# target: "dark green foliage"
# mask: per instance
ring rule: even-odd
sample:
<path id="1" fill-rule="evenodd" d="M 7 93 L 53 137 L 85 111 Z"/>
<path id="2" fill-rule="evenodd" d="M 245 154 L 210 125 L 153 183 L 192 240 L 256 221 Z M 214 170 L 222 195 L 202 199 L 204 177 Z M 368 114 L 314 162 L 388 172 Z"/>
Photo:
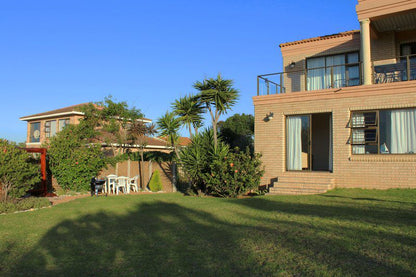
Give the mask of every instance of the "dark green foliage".
<path id="1" fill-rule="evenodd" d="M 149 183 L 149 187 L 152 192 L 157 192 L 162 190 L 162 184 L 160 178 L 160 174 L 158 170 L 155 170 L 152 175 L 151 179 Z"/>
<path id="2" fill-rule="evenodd" d="M 228 153 L 228 155 L 221 159 L 214 160 L 210 166 L 210 171 L 201 176 L 207 188 L 207 191 L 210 195 L 222 197 L 236 197 L 252 190 L 257 190 L 260 184 L 260 179 L 264 172 L 261 168 L 260 154 L 252 155 L 247 148 L 246 152 L 237 151 Z"/>
<path id="3" fill-rule="evenodd" d="M 89 141 L 105 143 L 113 149 L 113 154 L 120 154 L 128 152 L 130 146 L 135 144 L 141 145 L 145 144 L 144 136 L 154 134 L 154 125 L 148 125 L 141 120 L 144 116 L 139 109 L 134 107 L 130 108 L 126 102 L 115 102 L 110 95 L 103 101 L 83 106 L 81 110 L 84 114 L 84 118 L 80 122 L 80 127 L 83 133 L 87 135 Z"/>
<path id="4" fill-rule="evenodd" d="M 159 132 L 161 136 L 165 136 L 167 139 L 168 145 L 169 145 L 174 148 L 174 150 L 177 156 L 179 155 L 177 149 L 179 137 L 179 131 L 181 122 L 175 115 L 175 113 L 171 112 L 166 112 L 165 115 L 164 115 L 157 120 L 157 125 L 159 129 Z"/>
<path id="5" fill-rule="evenodd" d="M 22 196 L 38 182 L 40 181 L 40 165 L 24 150 L 17 148 L 15 144 L 3 139 L 0 139 L 0 175 L 1 195 L 1 199 L 5 201 L 9 198 L 17 198 Z"/>
<path id="6" fill-rule="evenodd" d="M 84 126 L 74 125 L 69 125 L 50 140 L 48 152 L 50 169 L 53 175 L 57 180 L 59 185 L 65 190 L 81 191 L 88 190 L 90 185 L 90 181 L 92 177 L 97 175 L 102 168 L 106 165 L 108 161 L 101 150 L 101 144 L 96 144 L 88 143 L 88 137 L 82 128 Z"/>
<path id="7" fill-rule="evenodd" d="M 191 145 L 181 151 L 181 164 L 185 173 L 191 181 L 193 189 L 209 195 L 224 197 L 236 197 L 249 191 L 257 189 L 263 172 L 259 155 L 251 155 L 249 151 L 241 152 L 237 150 L 234 152 L 230 151 L 228 146 L 219 140 L 218 146 L 215 147 L 212 130 L 207 130 L 195 137 Z"/>
<path id="8" fill-rule="evenodd" d="M 229 153 L 229 147 L 220 141 L 217 147 L 215 147 L 212 129 L 207 129 L 194 137 L 192 143 L 182 150 L 180 154 L 181 165 L 185 173 L 190 180 L 193 188 L 195 190 L 207 193 L 205 184 L 203 180 L 204 175 L 211 172 L 210 166 L 213 161 L 224 158 Z"/>
<path id="9" fill-rule="evenodd" d="M 174 112 L 179 118 L 182 124 L 187 126 L 190 136 L 193 137 L 192 128 L 194 129 L 195 135 L 198 133 L 198 129 L 203 126 L 203 116 L 204 110 L 203 103 L 198 100 L 198 97 L 190 95 L 190 96 L 181 97 L 180 99 L 175 101 L 172 105 Z"/>
<path id="10" fill-rule="evenodd" d="M 219 73 L 216 79 L 213 78 L 205 79 L 202 82 L 198 81 L 194 83 L 194 88 L 198 90 L 199 94 L 195 97 L 202 103 L 205 108 L 209 113 L 211 117 L 213 132 L 213 136 L 215 145 L 219 144 L 218 143 L 217 132 L 217 126 L 220 116 L 226 113 L 234 106 L 237 101 L 239 94 L 238 90 L 233 87 L 233 80 L 223 79 Z"/>
<path id="11" fill-rule="evenodd" d="M 242 114 L 235 114 L 224 121 L 218 123 L 219 129 L 219 135 L 223 142 L 227 143 L 232 149 L 236 147 L 243 150 L 249 147 L 252 154 L 254 151 L 254 138 L 253 140 L 254 132 L 254 115 L 246 114 Z"/>
<path id="12" fill-rule="evenodd" d="M 28 197 L 30 198 L 16 199 L 12 201 L 4 202 L 0 202 L 0 214 L 3 213 L 11 213 L 11 212 L 27 210 L 34 208 L 40 208 L 50 206 L 50 201 L 46 198 Z"/>

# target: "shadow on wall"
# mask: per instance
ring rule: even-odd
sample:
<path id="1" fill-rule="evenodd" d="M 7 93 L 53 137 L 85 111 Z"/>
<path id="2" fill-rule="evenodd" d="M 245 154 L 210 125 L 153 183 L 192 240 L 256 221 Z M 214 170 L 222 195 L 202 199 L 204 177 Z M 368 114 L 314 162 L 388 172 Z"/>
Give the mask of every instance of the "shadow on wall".
<path id="1" fill-rule="evenodd" d="M 222 216 L 166 202 L 151 202 L 139 204 L 127 214 L 106 213 L 100 212 L 73 220 L 66 220 L 51 229 L 30 252 L 24 255 L 13 271 L 13 276 L 29 272 L 33 275 L 114 276 L 233 276 L 318 275 L 371 275 L 375 276 L 388 275 L 409 276 L 413 273 L 404 265 L 394 262 L 395 258 L 404 259 L 410 261 L 416 257 L 416 245 L 414 238 L 391 231 L 396 227 L 407 223 L 413 215 L 406 212 L 401 213 L 386 209 L 362 211 L 359 207 L 318 205 L 279 201 L 280 198 L 251 198 L 247 199 L 226 200 L 225 212 L 232 213 L 240 220 L 229 219 L 221 220 Z M 384 227 L 376 232 L 361 222 L 370 222 Z M 405 245 L 411 250 L 396 247 Z"/>

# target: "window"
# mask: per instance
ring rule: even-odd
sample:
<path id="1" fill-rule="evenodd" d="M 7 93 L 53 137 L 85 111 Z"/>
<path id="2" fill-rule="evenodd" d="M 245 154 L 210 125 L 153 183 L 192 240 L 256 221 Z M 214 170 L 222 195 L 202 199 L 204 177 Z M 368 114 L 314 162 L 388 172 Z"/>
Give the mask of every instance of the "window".
<path id="1" fill-rule="evenodd" d="M 37 123 L 31 123 L 30 126 L 30 142 L 40 142 L 40 122 L 35 122 Z"/>
<path id="2" fill-rule="evenodd" d="M 385 110 L 373 111 L 361 111 L 352 113 L 350 122 L 351 128 L 351 136 L 350 140 L 352 147 L 352 154 L 412 154 L 416 153 L 416 108 L 410 109 Z"/>
<path id="3" fill-rule="evenodd" d="M 359 56 L 357 52 L 349 53 L 336 55 L 311 58 L 307 58 L 307 90 L 316 90 L 330 88 L 338 88 L 348 86 L 355 86 L 360 84 Z"/>
<path id="4" fill-rule="evenodd" d="M 56 120 L 51 120 L 53 121 L 49 121 L 45 122 L 45 136 L 47 137 L 51 137 L 55 136 L 57 129 L 57 124 Z"/>
<path id="5" fill-rule="evenodd" d="M 400 54 L 401 56 L 400 61 L 403 66 L 402 81 L 411 80 L 415 80 L 416 78 L 416 42 L 411 43 L 403 44 L 402 44 L 400 48 Z"/>
<path id="6" fill-rule="evenodd" d="M 69 119 L 69 118 L 65 119 L 60 119 L 59 122 L 59 131 L 62 131 L 65 126 L 69 125 L 70 120 Z"/>

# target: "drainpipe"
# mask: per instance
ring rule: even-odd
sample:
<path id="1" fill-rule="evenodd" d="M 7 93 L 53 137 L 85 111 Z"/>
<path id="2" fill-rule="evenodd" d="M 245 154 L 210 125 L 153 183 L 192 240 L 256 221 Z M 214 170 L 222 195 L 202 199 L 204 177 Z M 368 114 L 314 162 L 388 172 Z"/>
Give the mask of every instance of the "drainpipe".
<path id="1" fill-rule="evenodd" d="M 363 84 L 366 85 L 371 85 L 372 83 L 372 73 L 371 58 L 371 54 L 370 27 L 370 20 L 368 19 L 364 19 L 360 21 L 361 31 L 360 30 L 361 39 L 361 58 L 363 66 L 362 68 L 363 72 Z"/>

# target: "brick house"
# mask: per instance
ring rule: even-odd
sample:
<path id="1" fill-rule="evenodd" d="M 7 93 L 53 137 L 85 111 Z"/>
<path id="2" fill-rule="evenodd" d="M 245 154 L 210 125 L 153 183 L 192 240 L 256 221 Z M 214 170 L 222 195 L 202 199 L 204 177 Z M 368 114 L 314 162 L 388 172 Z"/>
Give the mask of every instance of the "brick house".
<path id="1" fill-rule="evenodd" d="M 265 173 L 261 184 L 270 186 L 270 193 L 294 194 L 320 193 L 335 187 L 384 189 L 389 188 L 416 188 L 416 0 L 359 0 L 356 9 L 361 30 L 351 31 L 280 44 L 284 68 L 282 73 L 259 75 L 257 79 L 257 96 L 253 97 L 255 112 L 255 151 L 263 154 Z"/>
<path id="2" fill-rule="evenodd" d="M 27 131 L 26 148 L 36 148 L 41 147 L 41 145 L 59 132 L 68 124 L 78 124 L 80 119 L 83 118 L 83 114 L 80 110 L 80 107 L 89 103 L 84 103 L 63 108 L 22 117 L 19 119 L 27 122 Z M 145 148 L 146 151 L 157 151 L 170 152 L 171 150 L 165 138 L 145 137 L 144 141 L 146 145 Z M 179 142 L 181 146 L 185 146 L 190 143 L 189 138 L 181 137 Z M 152 120 L 145 118 L 139 119 L 145 123 L 151 123 Z"/>

